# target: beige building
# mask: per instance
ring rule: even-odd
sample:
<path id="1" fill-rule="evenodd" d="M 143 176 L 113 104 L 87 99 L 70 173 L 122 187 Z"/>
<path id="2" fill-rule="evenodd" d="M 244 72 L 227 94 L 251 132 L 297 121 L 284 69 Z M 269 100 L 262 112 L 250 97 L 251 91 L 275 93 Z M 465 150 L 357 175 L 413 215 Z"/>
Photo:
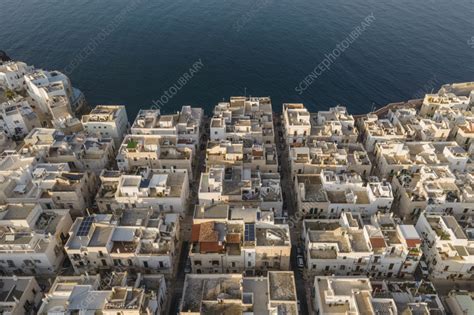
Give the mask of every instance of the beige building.
<path id="1" fill-rule="evenodd" d="M 299 103 L 289 103 L 283 104 L 283 119 L 285 130 L 285 138 L 288 144 L 295 146 L 304 144 L 306 140 L 307 136 L 311 134 L 311 119 L 310 114 L 303 104 Z"/>
<path id="2" fill-rule="evenodd" d="M 447 166 L 453 171 L 463 171 L 467 169 L 470 162 L 470 155 L 455 142 L 406 142 L 392 141 L 394 142 L 377 143 L 375 150 L 375 161 L 376 171 L 379 176 L 384 177 L 392 176 L 398 172 L 405 169 L 411 170 L 415 170 L 423 166 Z"/>
<path id="3" fill-rule="evenodd" d="M 190 146 L 179 144 L 175 136 L 145 135 L 127 135 L 119 149 L 116 159 L 119 170 L 128 172 L 135 171 L 139 168 L 148 167 L 152 169 L 167 169 L 171 170 L 178 169 L 182 169 L 186 170 L 192 179 L 192 175 L 194 152 L 194 144 Z"/>
<path id="4" fill-rule="evenodd" d="M 104 169 L 113 167 L 114 157 L 114 141 L 110 138 L 104 138 L 93 136 L 89 136 L 84 133 L 77 133 L 73 135 L 65 135 L 57 136 L 49 148 L 43 152 L 37 152 L 43 157 L 46 162 L 53 163 L 67 163 L 72 170 L 79 171 L 85 171 L 89 170 L 93 172 L 97 175 Z"/>
<path id="5" fill-rule="evenodd" d="M 391 215 L 374 215 L 369 222 L 362 222 L 359 217 L 348 213 L 342 213 L 340 219 L 303 220 L 303 236 L 306 252 L 306 264 L 309 272 L 313 274 L 334 274 L 343 276 L 350 275 L 370 275 L 374 277 L 410 277 L 414 272 L 421 257 L 420 245 L 421 241 L 413 225 L 403 225 L 397 224 Z"/>
<path id="6" fill-rule="evenodd" d="M 182 106 L 181 111 L 174 114 L 165 115 L 161 114 L 160 110 L 140 110 L 131 128 L 132 135 L 149 135 L 172 136 L 177 138 L 179 143 L 191 143 L 197 146 L 198 142 L 199 144 L 201 127 L 204 112 L 202 108 L 197 108 L 189 106 Z"/>
<path id="7" fill-rule="evenodd" d="M 264 210 L 269 210 L 274 212 L 277 216 L 281 216 L 282 212 L 283 200 L 280 182 L 280 177 L 278 173 L 262 173 L 258 171 L 254 171 L 249 167 L 234 166 L 230 167 L 211 167 L 208 172 L 201 173 L 201 177 L 198 196 L 200 204 L 210 204 L 223 202 L 230 203 L 239 203 L 243 205 L 260 207 Z"/>
<path id="8" fill-rule="evenodd" d="M 337 173 L 353 171 L 365 178 L 370 175 L 372 166 L 370 159 L 362 144 L 336 144 L 332 142 L 318 141 L 308 141 L 306 146 L 294 147 L 290 148 L 289 157 L 291 165 L 291 170 L 293 175 L 300 174 L 318 174 L 323 171 L 332 171 Z"/>
<path id="9" fill-rule="evenodd" d="M 71 172 L 67 163 L 40 163 L 32 167 L 22 168 L 14 172 L 0 180 L 0 201 L 4 203 L 38 203 L 48 209 L 69 209 L 72 216 L 82 215 L 87 207 L 91 206 L 96 189 L 96 178 L 94 173 L 88 172 Z"/>
<path id="10" fill-rule="evenodd" d="M 137 208 L 153 208 L 151 209 L 167 212 L 183 212 L 185 211 L 189 194 L 189 184 L 187 170 L 174 170 L 160 169 L 162 170 L 145 168 L 137 171 L 136 175 L 131 175 L 125 174 L 119 171 L 111 171 L 105 170 L 100 174 L 101 185 L 96 196 L 96 201 L 99 211 L 103 213 L 119 212 L 124 209 Z"/>
<path id="11" fill-rule="evenodd" d="M 245 271 L 250 274 L 264 273 L 270 270 L 290 270 L 290 260 L 291 245 L 289 228 L 287 224 L 274 224 L 272 212 L 261 211 L 257 208 L 240 208 L 236 206 L 230 208 L 225 204 L 216 205 L 201 205 L 196 207 L 194 224 L 192 228 L 191 245 L 189 255 L 193 273 L 240 273 Z"/>
<path id="12" fill-rule="evenodd" d="M 373 288 L 368 278 L 328 276 L 318 276 L 314 278 L 314 306 L 315 314 L 334 315 L 344 314 L 363 315 L 375 315 L 382 312 L 388 314 L 400 314 L 397 309 L 397 306 L 394 300 L 390 298 L 376 298 L 372 296 Z"/>
<path id="13" fill-rule="evenodd" d="M 325 141 L 332 142 L 336 144 L 347 143 L 356 143 L 358 138 L 358 133 L 353 116 L 348 113 L 346 108 L 342 106 L 335 106 L 326 111 L 321 111 L 311 114 L 311 132 L 310 139 L 317 141 Z"/>
<path id="14" fill-rule="evenodd" d="M 394 125 L 402 125 L 405 131 L 407 141 L 447 141 L 451 130 L 448 122 L 444 120 L 437 121 L 427 118 L 421 118 L 415 108 L 400 108 L 393 111 L 389 110 L 387 117 Z"/>
<path id="15" fill-rule="evenodd" d="M 244 277 L 239 274 L 202 275 L 188 274 L 185 281 L 183 294 L 180 306 L 180 315 L 191 314 L 278 314 L 297 315 L 298 311 L 295 281 L 293 272 L 284 272 L 270 271 L 266 277 Z"/>
<path id="16" fill-rule="evenodd" d="M 368 153 L 372 153 L 376 148 L 376 144 L 383 143 L 390 141 L 395 140 L 402 142 L 406 141 L 406 132 L 402 125 L 398 122 L 393 123 L 387 119 L 379 119 L 377 115 L 373 114 L 369 114 L 359 120 L 359 128 L 364 146 Z"/>
<path id="17" fill-rule="evenodd" d="M 259 171 L 265 173 L 275 173 L 279 172 L 277 151 L 275 144 L 266 144 L 262 145 L 253 143 L 247 140 L 238 141 L 223 140 L 211 141 L 207 144 L 206 157 L 207 167 L 223 167 L 242 166 L 250 168 L 253 171 Z"/>
<path id="18" fill-rule="evenodd" d="M 403 170 L 394 176 L 392 182 L 392 186 L 399 205 L 395 207 L 400 216 L 409 219 L 415 218 L 421 211 L 425 210 L 430 213 L 442 213 L 455 216 L 457 220 L 466 221 L 474 214 L 474 172 L 466 172 L 453 174 L 447 166 L 422 166 L 418 169 L 414 170 Z"/>
<path id="19" fill-rule="evenodd" d="M 210 122 L 210 140 L 213 141 L 223 140 L 240 141 L 245 139 L 258 144 L 270 144 L 274 142 L 274 136 L 273 116 L 271 100 L 269 97 L 249 97 L 235 96 L 230 98 L 230 102 L 220 102 L 215 106 L 213 116 Z"/>
<path id="20" fill-rule="evenodd" d="M 102 276 L 97 275 L 61 276 L 57 277 L 46 295 L 43 299 L 41 306 L 36 314 L 43 315 L 68 314 L 92 314 L 115 315 L 119 314 L 136 315 L 157 315 L 164 314 L 163 304 L 165 303 L 167 290 L 164 275 L 146 275 L 138 274 L 135 280 L 125 272 L 118 273 L 106 274 Z"/>
<path id="21" fill-rule="evenodd" d="M 437 94 L 426 94 L 423 101 L 422 106 L 420 110 L 420 115 L 424 117 L 431 117 L 438 110 L 447 108 L 448 109 L 458 109 L 465 110 L 473 103 L 472 96 L 459 95 L 459 96 L 452 93 L 439 93 Z"/>
<path id="22" fill-rule="evenodd" d="M 455 140 L 458 144 L 460 146 L 467 150 L 471 147 L 474 142 L 474 118 L 472 119 L 466 120 L 462 123 L 460 123 L 455 127 L 453 131 Z"/>
<path id="23" fill-rule="evenodd" d="M 370 177 L 366 183 L 360 175 L 354 172 L 347 172 L 338 174 L 331 171 L 323 171 L 319 174 L 304 174 L 296 175 L 295 182 L 295 187 L 297 206 L 300 211 L 305 215 L 318 218 L 338 218 L 342 212 L 351 212 L 360 214 L 363 217 L 369 217 L 378 212 L 386 212 L 390 211 L 394 199 L 392 191 L 391 184 L 385 181 L 381 181 L 376 177 Z"/>
<path id="24" fill-rule="evenodd" d="M 0 207 L 0 270 L 5 274 L 13 274 L 20 275 L 27 274 L 31 275 L 40 274 L 55 274 L 61 268 L 64 257 L 63 245 L 67 238 L 68 232 L 72 224 L 72 220 L 68 210 L 48 210 L 44 209 L 38 204 L 10 204 Z"/>

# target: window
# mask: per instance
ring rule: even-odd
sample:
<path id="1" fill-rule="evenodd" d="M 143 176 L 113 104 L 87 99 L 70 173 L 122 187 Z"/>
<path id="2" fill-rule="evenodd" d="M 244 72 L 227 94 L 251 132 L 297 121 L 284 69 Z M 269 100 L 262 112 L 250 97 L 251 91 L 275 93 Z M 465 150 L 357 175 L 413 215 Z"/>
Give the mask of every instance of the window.
<path id="1" fill-rule="evenodd" d="M 394 265 L 392 262 L 389 266 L 389 270 L 392 270 L 394 266 Z"/>
<path id="2" fill-rule="evenodd" d="M 199 264 L 199 266 L 202 265 L 201 261 L 199 260 L 195 260 L 194 263 L 194 265 L 198 266 Z"/>

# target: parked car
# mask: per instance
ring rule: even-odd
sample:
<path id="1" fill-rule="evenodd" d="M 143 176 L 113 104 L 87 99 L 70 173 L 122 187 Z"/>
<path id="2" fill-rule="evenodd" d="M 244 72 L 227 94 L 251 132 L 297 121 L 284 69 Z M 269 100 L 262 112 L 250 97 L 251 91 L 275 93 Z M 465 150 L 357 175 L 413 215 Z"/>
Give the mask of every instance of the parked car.
<path id="1" fill-rule="evenodd" d="M 304 268 L 304 261 L 303 256 L 299 255 L 297 257 L 297 264 L 298 268 Z"/>
<path id="2" fill-rule="evenodd" d="M 422 276 L 424 277 L 428 277 L 429 275 L 429 270 L 427 264 L 425 262 L 421 260 L 419 263 L 419 267 L 421 271 Z"/>
<path id="3" fill-rule="evenodd" d="M 187 260 L 184 271 L 186 272 L 184 273 L 190 273 L 192 272 L 191 263 L 190 259 L 187 259 Z"/>

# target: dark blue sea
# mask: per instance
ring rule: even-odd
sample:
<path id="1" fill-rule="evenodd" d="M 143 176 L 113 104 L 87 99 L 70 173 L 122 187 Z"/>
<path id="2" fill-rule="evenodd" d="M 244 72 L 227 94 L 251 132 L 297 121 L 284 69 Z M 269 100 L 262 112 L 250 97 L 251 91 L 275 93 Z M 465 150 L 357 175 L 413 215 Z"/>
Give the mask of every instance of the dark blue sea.
<path id="1" fill-rule="evenodd" d="M 340 104 L 347 106 L 354 113 L 361 113 L 389 102 L 405 100 L 437 88 L 444 83 L 474 80 L 474 0 L 198 0 L 29 0 L 0 0 L 0 49 L 6 50 L 10 57 L 47 69 L 67 70 L 74 86 L 82 90 L 90 104 L 125 104 L 132 119 L 138 109 L 150 107 L 153 101 L 163 96 L 196 61 L 201 60 L 203 65 L 172 97 L 162 106 L 165 112 L 175 111 L 184 104 L 204 107 L 209 112 L 216 103 L 233 95 L 271 96 L 275 110 L 280 110 L 282 102 L 302 102 L 313 111 Z M 371 13 L 375 20 L 322 72 L 301 95 L 295 89 L 299 83 Z"/>

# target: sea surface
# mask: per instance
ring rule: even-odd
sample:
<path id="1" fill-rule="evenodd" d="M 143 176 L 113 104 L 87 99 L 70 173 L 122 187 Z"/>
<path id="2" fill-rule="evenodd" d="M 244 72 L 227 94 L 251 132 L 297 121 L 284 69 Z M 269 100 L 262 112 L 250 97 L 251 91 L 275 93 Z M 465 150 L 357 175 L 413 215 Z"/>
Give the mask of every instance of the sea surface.
<path id="1" fill-rule="evenodd" d="M 441 84 L 474 80 L 474 0 L 194 0 L 0 0 L 0 50 L 5 50 L 11 57 L 45 69 L 66 71 L 74 86 L 82 90 L 90 104 L 125 104 L 131 120 L 140 108 L 148 108 L 168 91 L 169 98 L 163 105 L 162 112 L 174 112 L 184 104 L 204 107 L 209 114 L 217 102 L 235 95 L 272 96 L 274 110 L 280 110 L 283 102 L 303 102 L 312 112 L 340 104 L 347 106 L 352 113 L 362 113 L 390 102 L 406 100 L 437 89 Z M 314 81 L 301 95 L 295 89 L 306 76 L 372 13 L 375 18 L 351 44 Z M 184 83 L 180 79 L 199 60 L 203 65 Z M 180 89 L 176 92 L 168 90 L 175 84 Z"/>

